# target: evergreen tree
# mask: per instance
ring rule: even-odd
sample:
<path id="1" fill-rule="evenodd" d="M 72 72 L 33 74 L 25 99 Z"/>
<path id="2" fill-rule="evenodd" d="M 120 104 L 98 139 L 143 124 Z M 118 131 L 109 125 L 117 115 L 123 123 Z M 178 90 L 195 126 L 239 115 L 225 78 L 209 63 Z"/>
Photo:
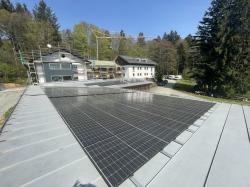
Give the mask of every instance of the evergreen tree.
<path id="1" fill-rule="evenodd" d="M 143 32 L 140 32 L 137 39 L 137 45 L 141 46 L 139 47 L 144 47 L 146 45 L 145 38 Z"/>
<path id="2" fill-rule="evenodd" d="M 11 4 L 10 0 L 0 0 L 0 9 L 4 9 L 10 12 L 14 12 L 14 7 L 12 3 Z"/>
<path id="3" fill-rule="evenodd" d="M 250 35 L 249 30 L 249 18 L 250 20 L 249 11 L 250 11 L 249 4 L 249 0 L 213 0 L 211 6 L 205 15 L 198 29 L 198 33 L 197 44 L 201 58 L 199 62 L 195 66 L 195 76 L 200 82 L 204 89 L 210 93 L 214 93 L 226 96 L 231 97 L 237 94 L 245 94 L 249 88 L 249 54 L 250 53 L 249 46 L 249 39 Z"/>
<path id="4" fill-rule="evenodd" d="M 34 17 L 37 22 L 43 22 L 48 23 L 53 27 L 53 31 L 52 35 L 53 39 L 53 42 L 56 43 L 61 41 L 61 37 L 59 31 L 59 26 L 56 15 L 55 14 L 50 7 L 48 7 L 44 0 L 40 0 L 39 4 L 37 5 L 35 5 L 35 7 L 33 11 Z"/>
<path id="5" fill-rule="evenodd" d="M 124 31 L 122 29 L 120 32 L 120 38 L 118 52 L 119 55 L 127 55 L 128 51 L 126 43 L 127 43 L 126 39 L 126 35 Z"/>
<path id="6" fill-rule="evenodd" d="M 178 31 L 173 31 L 171 30 L 169 34 L 165 33 L 164 32 L 163 39 L 164 40 L 166 40 L 171 42 L 175 45 L 177 42 L 177 41 L 181 39 L 180 35 L 176 32 Z"/>

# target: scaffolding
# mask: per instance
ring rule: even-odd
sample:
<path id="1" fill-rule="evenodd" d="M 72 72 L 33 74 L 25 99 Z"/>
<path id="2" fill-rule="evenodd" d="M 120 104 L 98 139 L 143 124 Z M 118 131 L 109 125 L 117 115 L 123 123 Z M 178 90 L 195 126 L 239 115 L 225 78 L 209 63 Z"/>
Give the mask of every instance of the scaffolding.
<path id="1" fill-rule="evenodd" d="M 63 45 L 53 46 L 49 46 L 46 48 L 42 48 L 39 46 L 40 47 L 36 50 L 26 51 L 22 51 L 20 48 L 18 51 L 14 50 L 15 56 L 18 61 L 27 68 L 27 73 L 29 80 L 31 84 L 35 84 L 39 83 L 38 74 L 36 66 L 36 63 L 43 62 L 43 57 L 47 55 L 51 54 L 55 52 L 66 51 L 70 53 L 79 58 L 89 59 L 87 58 L 89 57 L 84 56 L 82 51 L 71 49 L 70 46 L 61 44 Z"/>

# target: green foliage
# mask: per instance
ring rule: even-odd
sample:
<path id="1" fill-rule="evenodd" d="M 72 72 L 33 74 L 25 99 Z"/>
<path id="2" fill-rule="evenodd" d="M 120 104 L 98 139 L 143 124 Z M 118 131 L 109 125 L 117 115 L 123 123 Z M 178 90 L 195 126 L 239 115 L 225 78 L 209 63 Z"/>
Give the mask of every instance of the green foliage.
<path id="1" fill-rule="evenodd" d="M 53 42 L 59 42 L 61 41 L 61 37 L 59 31 L 59 26 L 56 15 L 55 14 L 50 7 L 48 7 L 44 0 L 41 0 L 38 5 L 35 5 L 35 7 L 33 11 L 33 14 L 36 21 L 39 22 L 45 23 L 45 25 L 49 25 L 53 28 L 51 32 L 52 32 Z M 45 36 L 44 36 L 45 38 L 47 37 Z M 46 36 L 46 31 L 45 34 Z"/>
<path id="2" fill-rule="evenodd" d="M 73 29 L 72 35 L 73 47 L 74 48 L 80 51 L 81 51 L 82 54 L 85 54 L 87 49 L 87 33 L 85 25 L 82 23 L 75 25 Z"/>
<path id="3" fill-rule="evenodd" d="M 166 40 L 174 44 L 175 45 L 181 38 L 179 34 L 178 35 L 177 31 L 172 31 L 171 29 L 170 33 L 166 34 L 168 33 L 164 33 L 163 38 L 163 40 Z"/>
<path id="4" fill-rule="evenodd" d="M 162 68 L 160 66 L 156 66 L 156 67 L 155 71 L 156 69 L 155 76 L 157 82 L 162 82 L 163 80 L 163 75 Z"/>
<path id="5" fill-rule="evenodd" d="M 228 97 L 232 97 L 238 94 L 245 94 L 250 88 L 249 75 L 250 77 L 250 30 L 249 32 L 250 24 L 250 4 L 249 0 L 213 0 L 211 6 L 201 22 L 198 31 L 198 38 L 196 38 L 196 56 L 200 56 L 193 67 L 194 75 L 198 82 L 199 86 L 203 88 L 207 92 Z"/>
<path id="6" fill-rule="evenodd" d="M 0 0 L 0 9 L 4 9 L 9 12 L 13 12 L 14 11 L 14 7 L 12 3 L 11 4 L 10 0 Z"/>

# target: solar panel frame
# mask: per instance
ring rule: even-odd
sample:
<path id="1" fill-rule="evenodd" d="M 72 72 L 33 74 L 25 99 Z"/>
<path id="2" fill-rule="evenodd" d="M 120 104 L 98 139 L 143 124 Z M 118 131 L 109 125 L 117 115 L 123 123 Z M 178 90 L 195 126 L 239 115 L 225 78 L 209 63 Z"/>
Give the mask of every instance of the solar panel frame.
<path id="1" fill-rule="evenodd" d="M 166 145 L 183 131 L 197 118 L 201 115 L 204 110 L 197 112 L 199 106 L 204 106 L 208 110 L 213 104 L 200 102 L 193 104 L 194 108 L 190 107 L 183 107 L 184 112 L 179 112 L 183 115 L 181 120 L 176 116 L 172 120 L 170 115 L 175 112 L 181 111 L 180 107 L 191 101 L 182 100 L 177 104 L 169 98 L 162 102 L 163 97 L 157 97 L 135 100 L 138 96 L 138 92 L 116 91 L 112 89 L 103 89 L 95 88 L 83 95 L 75 91 L 80 88 L 75 88 L 75 90 L 65 89 L 58 89 L 62 91 L 59 95 L 52 90 L 46 92 L 48 96 L 62 117 L 85 151 L 106 181 L 109 186 L 117 186 L 130 176 L 156 154 L 163 149 Z M 80 92 L 84 93 L 83 89 L 90 89 L 82 87 Z M 162 106 L 160 103 L 170 104 L 167 106 Z M 175 104 L 174 110 L 168 109 Z M 130 96 L 135 99 L 129 100 L 127 97 Z M 111 108 L 106 107 L 108 103 Z M 150 109 L 150 107 L 155 107 L 155 109 Z M 168 117 L 164 116 L 168 113 Z"/>

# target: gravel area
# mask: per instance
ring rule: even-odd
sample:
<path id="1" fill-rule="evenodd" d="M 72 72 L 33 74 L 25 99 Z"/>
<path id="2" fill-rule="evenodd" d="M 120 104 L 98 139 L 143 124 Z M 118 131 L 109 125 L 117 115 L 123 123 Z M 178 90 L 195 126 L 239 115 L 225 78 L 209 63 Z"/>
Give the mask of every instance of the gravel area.
<path id="1" fill-rule="evenodd" d="M 200 100 L 199 98 L 192 96 L 180 91 L 174 90 L 173 87 L 176 82 L 175 80 L 168 80 L 168 85 L 167 83 L 166 87 L 158 86 L 150 88 L 149 92 L 156 94 L 171 96 L 174 96 L 187 98 L 198 100 L 196 99 Z"/>

